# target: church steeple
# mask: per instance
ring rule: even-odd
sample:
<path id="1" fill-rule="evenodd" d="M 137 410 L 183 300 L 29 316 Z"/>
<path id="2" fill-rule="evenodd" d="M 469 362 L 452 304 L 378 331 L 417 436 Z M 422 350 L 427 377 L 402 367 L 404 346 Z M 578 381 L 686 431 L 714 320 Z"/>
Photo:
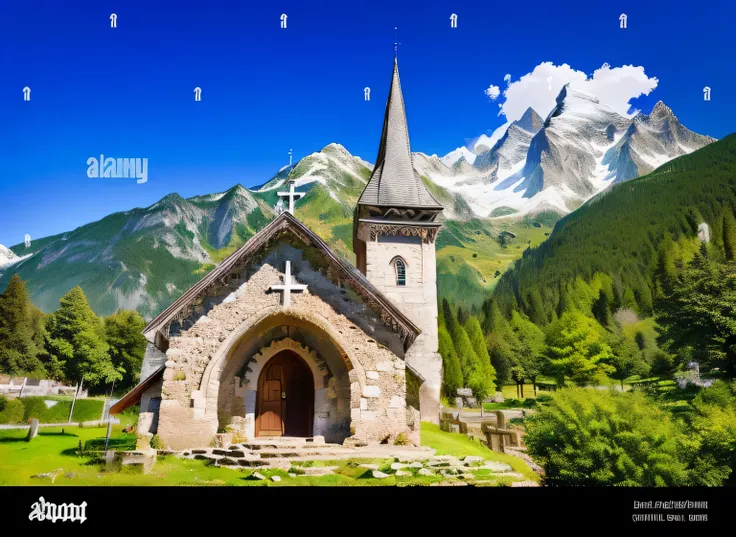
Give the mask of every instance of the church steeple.
<path id="1" fill-rule="evenodd" d="M 429 191 L 413 167 L 404 103 L 399 77 L 398 63 L 395 59 L 376 165 L 366 187 L 361 195 L 355 212 L 353 245 L 357 266 L 367 279 L 390 299 L 420 328 L 421 332 L 404 357 L 407 365 L 423 379 L 415 379 L 415 385 L 420 386 L 416 395 L 419 399 L 421 420 L 439 423 L 442 376 L 442 359 L 438 352 L 438 319 L 436 269 L 436 240 L 442 224 L 437 219 L 443 208 Z"/>
<path id="2" fill-rule="evenodd" d="M 374 208 L 371 213 L 385 213 L 385 209 L 392 207 L 401 208 L 423 209 L 435 214 L 444 209 L 427 189 L 413 167 L 404 102 L 400 83 L 397 58 L 394 58 L 393 74 L 387 103 L 378 154 L 372 175 L 358 202 L 359 206 L 368 206 Z"/>

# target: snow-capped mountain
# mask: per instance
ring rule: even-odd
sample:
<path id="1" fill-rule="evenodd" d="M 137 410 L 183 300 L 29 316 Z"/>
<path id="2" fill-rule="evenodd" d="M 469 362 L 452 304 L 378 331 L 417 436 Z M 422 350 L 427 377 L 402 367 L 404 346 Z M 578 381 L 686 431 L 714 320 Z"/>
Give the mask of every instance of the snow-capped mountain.
<path id="1" fill-rule="evenodd" d="M 477 216 L 484 217 L 552 211 L 562 214 L 568 213 L 599 192 L 613 184 L 643 175 L 672 159 L 691 152 L 713 142 L 714 138 L 697 134 L 684 127 L 668 107 L 661 102 L 657 103 L 649 115 L 639 114 L 632 118 L 622 116 L 603 104 L 593 95 L 564 86 L 557 98 L 557 105 L 544 122 L 534 110 L 528 109 L 521 119 L 512 123 L 493 147 L 478 153 L 472 171 L 449 168 L 450 177 L 445 173 L 428 174 L 429 178 L 450 191 L 464 197 Z"/>
<path id="2" fill-rule="evenodd" d="M 0 271 L 6 267 L 10 266 L 12 264 L 16 263 L 22 259 L 15 254 L 9 249 L 2 245 L 0 245 Z"/>
<path id="3" fill-rule="evenodd" d="M 463 158 L 467 162 L 472 165 L 476 158 L 476 154 L 469 150 L 467 147 L 464 146 L 452 151 L 440 159 L 446 166 L 451 167 Z"/>
<path id="4" fill-rule="evenodd" d="M 295 188 L 316 184 L 321 185 L 333 200 L 343 203 L 356 201 L 368 181 L 373 165 L 356 156 L 351 155 L 343 146 L 337 143 L 331 143 L 320 151 L 308 155 L 300 160 L 292 167 L 283 168 L 275 177 L 259 187 L 254 191 L 262 193 L 281 191 L 287 179 L 293 180 Z"/>
<path id="5" fill-rule="evenodd" d="M 603 161 L 604 164 L 616 169 L 615 182 L 624 181 L 650 172 L 672 159 L 695 150 L 716 140 L 715 139 L 694 133 L 683 126 L 668 106 L 659 100 L 649 115 L 640 114 L 636 116 L 614 149 L 607 154 Z"/>
<path id="6" fill-rule="evenodd" d="M 543 120 L 532 108 L 528 108 L 522 117 L 518 120 L 513 122 L 501 138 L 491 149 L 481 152 L 475 162 L 476 169 L 490 172 L 490 180 L 503 179 L 520 170 L 519 164 L 524 162 L 533 137 L 543 126 Z"/>

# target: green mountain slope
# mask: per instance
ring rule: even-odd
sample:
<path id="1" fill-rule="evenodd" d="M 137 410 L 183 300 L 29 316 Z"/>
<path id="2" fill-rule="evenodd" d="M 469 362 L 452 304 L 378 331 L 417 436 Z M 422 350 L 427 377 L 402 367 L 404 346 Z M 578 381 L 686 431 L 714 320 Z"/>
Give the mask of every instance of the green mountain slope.
<path id="1" fill-rule="evenodd" d="M 684 257 L 698 249 L 697 233 L 700 223 L 709 224 L 711 240 L 709 246 L 713 256 L 723 255 L 723 211 L 736 209 L 736 133 L 691 154 L 673 160 L 646 176 L 618 185 L 589 201 L 579 209 L 558 222 L 549 240 L 529 251 L 501 278 L 494 295 L 503 311 L 522 310 L 538 324 L 545 324 L 553 320 L 566 299 L 565 294 L 579 277 L 590 283 L 596 273 L 602 273 L 613 279 L 614 304 L 634 307 L 646 315 L 651 314 L 659 247 L 670 236 Z"/>
<path id="2" fill-rule="evenodd" d="M 285 167 L 256 190 L 237 185 L 226 192 L 203 195 L 185 199 L 177 194 L 170 194 L 151 206 L 114 214 L 66 233 L 33 241 L 30 250 L 19 244 L 11 248 L 18 255 L 34 255 L 8 268 L 0 277 L 0 290 L 4 289 L 14 272 L 27 281 L 33 302 L 46 312 L 57 310 L 59 298 L 75 285 L 81 285 L 97 315 L 108 315 L 120 308 L 135 309 L 148 318 L 154 316 L 261 229 L 277 214 L 278 191 L 287 190 L 286 179 L 294 180 L 296 189 L 307 194 L 296 205 L 295 215 L 317 233 L 339 254 L 353 263 L 352 241 L 353 209 L 372 172 L 372 165 L 352 155 L 340 144 L 330 144 L 321 151 L 303 158 L 293 166 Z M 424 178 L 434 195 L 442 202 L 450 216 L 438 238 L 438 282 L 440 295 L 453 302 L 479 307 L 504 270 L 530 246 L 535 246 L 545 239 L 553 222 L 541 215 L 532 220 L 505 219 L 477 220 L 463 198 Z"/>

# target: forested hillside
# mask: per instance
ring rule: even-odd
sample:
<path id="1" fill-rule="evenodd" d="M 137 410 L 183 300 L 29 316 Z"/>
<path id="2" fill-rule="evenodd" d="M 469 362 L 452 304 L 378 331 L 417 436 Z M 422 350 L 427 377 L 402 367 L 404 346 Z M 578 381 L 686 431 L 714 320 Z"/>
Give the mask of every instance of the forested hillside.
<path id="1" fill-rule="evenodd" d="M 479 315 L 500 380 L 509 380 L 513 367 L 524 369 L 519 357 L 536 345 L 546 373 L 581 382 L 607 376 L 626 378 L 635 371 L 670 370 L 693 358 L 733 372 L 736 353 L 736 149 L 736 134 L 693 153 L 670 162 L 650 174 L 614 187 L 558 222 L 550 238 L 535 249 L 529 249 L 501 278 L 491 298 L 486 301 Z M 526 322 L 545 332 L 542 343 L 533 330 L 523 337 Z M 707 224 L 709 240 L 697 239 L 702 224 Z"/>
<path id="2" fill-rule="evenodd" d="M 706 222 L 710 228 L 710 251 L 718 260 L 724 255 L 724 215 L 732 214 L 736 204 L 736 134 L 671 162 L 647 176 L 616 186 L 558 222 L 551 237 L 534 250 L 528 250 L 502 278 L 497 287 L 495 297 L 502 311 L 508 315 L 515 309 L 524 310 L 536 324 L 547 324 L 555 319 L 578 278 L 590 283 L 598 272 L 611 278 L 614 295 L 606 298 L 613 303 L 630 305 L 645 313 L 652 313 L 652 296 L 656 286 L 654 276 L 660 270 L 661 246 L 674 250 L 678 244 L 683 247 L 697 235 L 699 223 Z"/>

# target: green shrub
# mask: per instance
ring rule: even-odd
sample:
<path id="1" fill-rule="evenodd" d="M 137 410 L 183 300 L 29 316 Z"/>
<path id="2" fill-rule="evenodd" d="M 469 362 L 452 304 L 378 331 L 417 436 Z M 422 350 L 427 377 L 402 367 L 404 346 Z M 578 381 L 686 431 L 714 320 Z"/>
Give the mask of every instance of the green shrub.
<path id="1" fill-rule="evenodd" d="M 186 374 L 184 371 L 178 370 L 174 375 L 173 380 L 176 381 L 182 381 L 186 380 Z"/>
<path id="2" fill-rule="evenodd" d="M 164 449 L 164 445 L 160 438 L 158 434 L 154 434 L 151 439 L 150 444 L 151 448 L 156 449 Z"/>
<path id="3" fill-rule="evenodd" d="M 24 413 L 24 408 L 22 402 L 17 399 L 8 399 L 4 396 L 0 396 L 0 424 L 18 424 L 23 423 Z"/>
<path id="4" fill-rule="evenodd" d="M 675 422 L 668 413 L 641 393 L 621 392 L 581 388 L 565 388 L 553 394 L 551 402 L 540 406 L 537 413 L 526 418 L 527 435 L 525 439 L 530 455 L 545 468 L 545 482 L 550 485 L 585 486 L 676 486 L 689 484 L 685 450 L 682 449 L 683 434 L 679 423 Z"/>

